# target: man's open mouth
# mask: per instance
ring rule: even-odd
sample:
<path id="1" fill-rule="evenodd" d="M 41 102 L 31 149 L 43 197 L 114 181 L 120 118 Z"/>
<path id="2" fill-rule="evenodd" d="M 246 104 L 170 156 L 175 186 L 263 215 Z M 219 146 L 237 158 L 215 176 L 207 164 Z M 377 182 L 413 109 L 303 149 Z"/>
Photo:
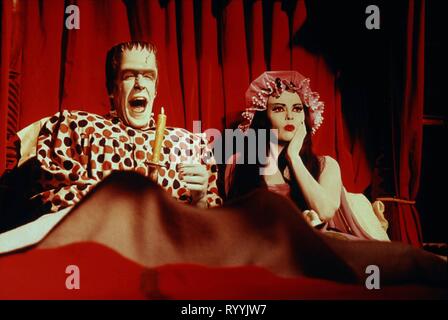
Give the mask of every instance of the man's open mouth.
<path id="1" fill-rule="evenodd" d="M 146 109 L 147 103 L 147 99 L 144 97 L 135 97 L 129 100 L 129 104 L 134 112 L 137 113 L 143 113 Z"/>

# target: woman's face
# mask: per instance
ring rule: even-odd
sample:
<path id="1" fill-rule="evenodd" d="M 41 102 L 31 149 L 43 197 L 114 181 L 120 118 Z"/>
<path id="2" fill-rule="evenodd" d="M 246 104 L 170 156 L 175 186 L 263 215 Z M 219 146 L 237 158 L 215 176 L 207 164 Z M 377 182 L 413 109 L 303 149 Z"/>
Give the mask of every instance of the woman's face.
<path id="1" fill-rule="evenodd" d="M 271 96 L 268 100 L 267 107 L 267 115 L 272 127 L 270 128 L 278 130 L 278 138 L 279 142 L 290 142 L 294 136 L 295 133 L 300 127 L 305 125 L 305 117 L 304 106 L 298 94 L 294 92 L 285 91 L 277 98 Z"/>

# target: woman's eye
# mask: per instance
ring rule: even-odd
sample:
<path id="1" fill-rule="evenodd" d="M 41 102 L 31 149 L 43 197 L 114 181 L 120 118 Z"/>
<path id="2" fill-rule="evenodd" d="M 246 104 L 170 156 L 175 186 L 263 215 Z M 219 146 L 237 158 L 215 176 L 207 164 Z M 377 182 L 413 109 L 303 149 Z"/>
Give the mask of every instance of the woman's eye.
<path id="1" fill-rule="evenodd" d="M 284 108 L 280 106 L 274 106 L 272 109 L 273 112 L 280 112 L 284 111 Z"/>
<path id="2" fill-rule="evenodd" d="M 294 108 L 293 106 L 293 111 L 296 112 L 302 112 L 303 110 L 303 106 L 295 106 Z"/>

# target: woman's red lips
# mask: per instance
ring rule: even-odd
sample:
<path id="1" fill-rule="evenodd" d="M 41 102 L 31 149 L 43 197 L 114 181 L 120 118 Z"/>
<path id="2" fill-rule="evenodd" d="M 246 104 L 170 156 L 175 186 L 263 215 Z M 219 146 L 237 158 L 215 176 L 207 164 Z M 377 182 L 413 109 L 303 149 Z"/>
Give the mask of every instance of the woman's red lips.
<path id="1" fill-rule="evenodd" d="M 283 128 L 287 131 L 290 131 L 291 132 L 295 130 L 295 126 L 293 125 L 287 125 Z"/>

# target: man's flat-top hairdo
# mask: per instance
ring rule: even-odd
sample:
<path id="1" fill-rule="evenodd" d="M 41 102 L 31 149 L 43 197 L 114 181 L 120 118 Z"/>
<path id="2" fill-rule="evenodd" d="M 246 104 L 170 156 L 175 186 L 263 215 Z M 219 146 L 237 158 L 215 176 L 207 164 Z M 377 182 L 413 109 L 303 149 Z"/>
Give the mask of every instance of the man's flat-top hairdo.
<path id="1" fill-rule="evenodd" d="M 122 57 L 124 52 L 128 50 L 138 49 L 141 50 L 147 49 L 146 50 L 151 53 L 156 54 L 156 50 L 155 46 L 148 42 L 142 41 L 130 41 L 126 42 L 120 43 L 110 49 L 107 54 L 106 61 L 106 85 L 108 94 L 111 94 L 114 88 L 114 84 L 119 71 Z"/>

